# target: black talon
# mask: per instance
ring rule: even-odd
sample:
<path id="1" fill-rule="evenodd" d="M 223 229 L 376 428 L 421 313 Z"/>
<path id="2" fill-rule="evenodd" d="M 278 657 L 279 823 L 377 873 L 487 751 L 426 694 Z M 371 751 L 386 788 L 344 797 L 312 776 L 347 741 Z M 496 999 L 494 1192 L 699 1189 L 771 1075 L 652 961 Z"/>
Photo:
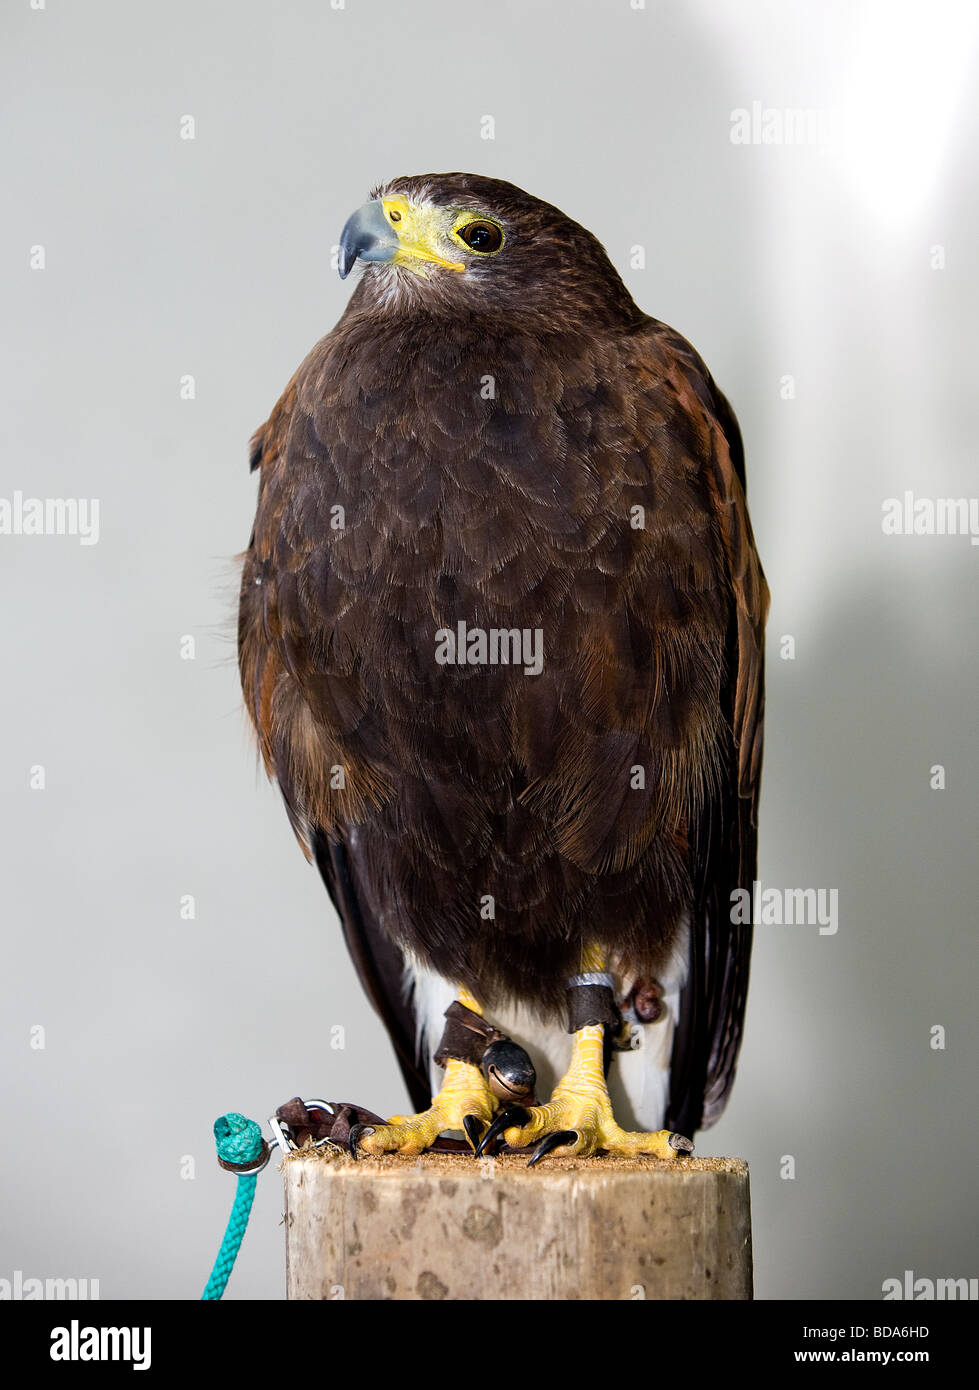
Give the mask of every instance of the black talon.
<path id="1" fill-rule="evenodd" d="M 677 1132 L 671 1132 L 668 1137 L 668 1145 L 676 1151 L 694 1153 L 694 1144 L 684 1136 Z"/>
<path id="2" fill-rule="evenodd" d="M 468 1114 L 464 1116 L 463 1125 L 465 1132 L 474 1151 L 476 1151 L 481 1136 L 483 1123 L 477 1115 L 473 1114 Z"/>
<path id="3" fill-rule="evenodd" d="M 559 1147 L 577 1142 L 580 1136 L 576 1130 L 555 1131 L 545 1137 L 535 1150 L 528 1162 L 528 1167 L 533 1166 L 553 1150 Z"/>
<path id="4" fill-rule="evenodd" d="M 357 1146 L 360 1139 L 365 1133 L 369 1134 L 374 1132 L 374 1127 L 363 1123 L 358 1123 L 351 1127 L 349 1131 L 347 1143 L 348 1148 L 351 1155 L 355 1161 L 358 1157 L 358 1153 Z"/>
<path id="5" fill-rule="evenodd" d="M 479 1143 L 475 1152 L 476 1157 L 483 1157 L 489 1145 L 508 1127 L 525 1125 L 530 1119 L 529 1111 L 519 1106 L 507 1106 L 498 1114 L 489 1126 Z"/>

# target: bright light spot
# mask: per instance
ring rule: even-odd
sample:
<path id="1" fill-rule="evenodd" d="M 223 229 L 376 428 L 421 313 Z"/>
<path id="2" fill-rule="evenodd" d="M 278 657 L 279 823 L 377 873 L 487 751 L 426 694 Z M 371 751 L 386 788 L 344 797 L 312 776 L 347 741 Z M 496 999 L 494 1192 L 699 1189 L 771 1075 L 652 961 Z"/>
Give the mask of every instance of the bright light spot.
<path id="1" fill-rule="evenodd" d="M 849 42 L 851 61 L 837 136 L 842 166 L 866 205 L 892 228 L 912 220 L 923 208 L 939 175 L 956 118 L 977 54 L 979 11 L 973 0 L 933 0 L 927 7 L 913 0 L 875 0 L 850 12 L 859 23 Z"/>

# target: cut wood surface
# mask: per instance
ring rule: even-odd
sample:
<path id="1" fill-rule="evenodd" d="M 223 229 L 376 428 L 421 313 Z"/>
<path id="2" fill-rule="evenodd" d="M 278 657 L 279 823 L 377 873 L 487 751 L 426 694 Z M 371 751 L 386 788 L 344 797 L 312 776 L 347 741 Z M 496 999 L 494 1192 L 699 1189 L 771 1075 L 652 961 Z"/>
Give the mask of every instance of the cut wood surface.
<path id="1" fill-rule="evenodd" d="M 416 1300 L 506 1300 L 751 1299 L 752 1271 L 748 1166 L 740 1159 L 692 1158 L 673 1164 L 654 1159 L 548 1158 L 531 1170 L 519 1155 L 477 1160 L 464 1154 L 352 1159 L 337 1149 L 293 1153 L 283 1162 L 286 1196 L 287 1297 L 293 1299 Z"/>

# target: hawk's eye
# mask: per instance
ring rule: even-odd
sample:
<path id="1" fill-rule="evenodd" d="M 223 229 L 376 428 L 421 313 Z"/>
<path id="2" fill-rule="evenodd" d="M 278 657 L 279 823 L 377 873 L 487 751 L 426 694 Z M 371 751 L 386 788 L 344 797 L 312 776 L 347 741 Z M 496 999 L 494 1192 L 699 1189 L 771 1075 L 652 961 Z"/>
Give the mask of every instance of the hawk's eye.
<path id="1" fill-rule="evenodd" d="M 503 243 L 503 235 L 501 230 L 495 223 L 485 220 L 474 220 L 457 229 L 457 235 L 471 250 L 485 254 L 492 254 L 498 251 Z"/>

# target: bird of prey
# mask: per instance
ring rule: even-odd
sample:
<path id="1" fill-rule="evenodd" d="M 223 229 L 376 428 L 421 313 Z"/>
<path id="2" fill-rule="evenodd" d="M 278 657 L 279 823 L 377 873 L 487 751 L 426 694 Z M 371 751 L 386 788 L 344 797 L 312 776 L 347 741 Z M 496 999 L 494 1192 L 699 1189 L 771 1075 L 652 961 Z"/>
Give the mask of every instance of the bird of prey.
<path id="1" fill-rule="evenodd" d="M 754 879 L 763 707 L 763 631 L 769 598 L 746 507 L 743 447 L 734 414 L 695 350 L 677 332 L 639 310 L 597 239 L 562 212 L 505 181 L 458 173 L 398 178 L 376 189 L 341 231 L 338 272 L 362 271 L 342 318 L 306 357 L 251 444 L 260 493 L 240 586 L 239 659 L 242 688 L 268 774 L 277 781 L 300 843 L 323 875 L 364 989 L 387 1027 L 417 1111 L 359 1131 L 360 1151 L 419 1153 L 446 1133 L 463 1132 L 478 1153 L 502 1143 L 543 1153 L 682 1156 L 726 1105 L 742 1035 L 751 927 L 732 922 L 732 893 Z M 556 1085 L 540 1104 L 520 1043 Z"/>

